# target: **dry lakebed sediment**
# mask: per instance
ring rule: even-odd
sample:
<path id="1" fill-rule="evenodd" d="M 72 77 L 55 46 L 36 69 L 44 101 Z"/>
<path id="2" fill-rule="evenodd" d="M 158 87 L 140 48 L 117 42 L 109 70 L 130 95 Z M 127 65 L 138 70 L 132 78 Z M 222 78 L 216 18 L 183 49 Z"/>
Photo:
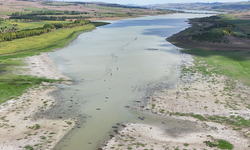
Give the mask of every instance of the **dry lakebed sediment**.
<path id="1" fill-rule="evenodd" d="M 249 137 L 250 131 L 248 127 L 242 128 L 237 128 L 224 122 L 217 123 L 211 120 L 203 120 L 203 116 L 214 116 L 227 117 L 227 118 L 240 116 L 245 119 L 249 119 L 249 106 L 246 102 L 249 98 L 249 87 L 244 85 L 238 81 L 234 81 L 228 77 L 214 74 L 210 76 L 202 74 L 198 72 L 194 73 L 187 71 L 182 73 L 178 83 L 172 88 L 162 88 L 163 85 L 147 96 L 141 101 L 135 101 L 133 105 L 127 107 L 138 110 L 143 111 L 168 118 L 177 119 L 180 124 L 185 124 L 186 127 L 182 128 L 178 127 L 178 124 L 169 127 L 165 127 L 161 125 L 152 125 L 137 123 L 125 123 L 119 126 L 119 130 L 114 130 L 114 134 L 110 136 L 112 138 L 101 148 L 106 150 L 115 149 L 141 149 L 148 150 L 152 149 L 157 150 L 164 150 L 169 149 L 173 150 L 182 149 L 186 149 L 190 150 L 197 149 L 220 149 L 217 147 L 209 147 L 204 141 L 217 141 L 219 138 L 225 140 L 231 143 L 235 147 L 232 149 L 245 150 L 249 149 Z M 186 62 L 178 67 L 189 68 L 194 65 L 192 62 Z M 162 124 L 172 124 L 168 122 L 162 122 Z M 142 120 L 147 118 L 138 118 Z M 200 65 L 204 65 L 201 61 Z M 229 84 L 233 82 L 233 86 Z M 202 117 L 201 120 L 197 117 Z"/>
<path id="2" fill-rule="evenodd" d="M 208 116 L 218 115 L 227 117 L 234 116 L 241 116 L 246 119 L 249 119 L 249 111 L 245 102 L 249 97 L 249 88 L 239 82 L 236 82 L 233 89 L 229 88 L 228 82 L 232 82 L 230 78 L 222 75 L 215 75 L 209 76 L 203 75 L 198 72 L 192 74 L 188 71 L 182 73 L 177 84 L 171 88 L 164 88 L 164 84 L 149 94 L 141 101 L 136 101 L 127 109 L 133 109 L 160 116 L 173 119 L 182 124 L 181 129 L 177 123 L 167 127 L 160 124 L 126 123 L 120 123 L 118 129 L 115 129 L 109 140 L 99 149 L 160 149 L 218 149 L 207 146 L 203 141 L 212 141 L 218 139 L 223 139 L 233 144 L 235 149 L 249 149 L 249 139 L 246 135 L 250 133 L 248 128 L 237 130 L 233 126 L 223 123 L 210 122 L 209 120 L 203 121 L 189 115 L 180 115 L 192 113 L 203 116 L 210 115 Z M 40 85 L 42 86 L 31 89 L 25 93 L 18 99 L 13 99 L 1 105 L 0 127 L 1 137 L 0 149 L 4 150 L 9 149 L 23 149 L 25 146 L 34 145 L 38 147 L 35 149 L 52 149 L 55 144 L 74 126 L 76 119 L 61 119 L 55 120 L 43 118 L 34 118 L 35 113 L 45 110 L 57 104 L 49 93 L 57 89 L 56 86 L 46 85 Z M 69 78 L 61 74 L 54 65 L 54 62 L 48 57 L 46 53 L 26 58 L 26 61 L 29 65 L 23 69 L 23 74 L 35 75 L 35 76 L 69 80 Z M 193 65 L 192 62 L 183 62 L 181 67 L 187 68 Z M 168 122 L 162 122 L 162 124 L 168 124 Z M 138 118 L 143 120 L 145 118 Z"/>

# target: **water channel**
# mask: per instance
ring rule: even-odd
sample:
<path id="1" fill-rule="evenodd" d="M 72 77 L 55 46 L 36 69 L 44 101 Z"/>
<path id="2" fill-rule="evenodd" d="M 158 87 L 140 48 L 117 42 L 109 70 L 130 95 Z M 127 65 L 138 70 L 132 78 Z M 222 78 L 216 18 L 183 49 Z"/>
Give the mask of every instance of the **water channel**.
<path id="1" fill-rule="evenodd" d="M 132 101 L 142 101 L 148 95 L 152 94 L 156 89 L 173 87 L 178 80 L 180 73 L 178 66 L 181 64 L 183 58 L 181 53 L 176 50 L 179 49 L 169 43 L 164 39 L 176 33 L 190 26 L 188 25 L 187 18 L 202 17 L 207 16 L 204 14 L 172 14 L 174 15 L 154 16 L 150 16 L 138 18 L 110 21 L 111 24 L 99 27 L 93 31 L 81 34 L 76 40 L 67 47 L 57 51 L 50 53 L 50 57 L 55 60 L 58 67 L 63 73 L 73 79 L 74 85 L 58 85 L 59 90 L 52 94 L 55 95 L 59 105 L 43 113 L 43 115 L 52 119 L 65 118 L 77 118 L 79 121 L 73 131 L 63 138 L 59 144 L 53 149 L 72 150 L 94 150 L 108 138 L 113 126 L 121 122 L 139 122 L 158 125 L 163 121 L 167 122 L 164 126 L 167 128 L 186 128 L 188 123 L 184 124 L 180 121 L 165 117 L 161 117 L 124 107 L 133 104 Z M 137 119 L 139 116 L 147 118 L 144 120 Z"/>

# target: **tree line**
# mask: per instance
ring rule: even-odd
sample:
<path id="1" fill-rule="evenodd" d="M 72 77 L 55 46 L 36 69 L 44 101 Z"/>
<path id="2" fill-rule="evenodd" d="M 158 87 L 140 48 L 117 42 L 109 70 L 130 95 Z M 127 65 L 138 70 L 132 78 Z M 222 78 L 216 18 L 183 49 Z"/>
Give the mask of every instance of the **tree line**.
<path id="1" fill-rule="evenodd" d="M 22 12 L 18 12 L 12 13 L 11 17 L 12 15 L 12 17 L 19 16 L 32 16 L 37 15 L 35 16 L 40 15 L 75 15 L 86 14 L 90 14 L 87 12 L 71 11 L 32 11 L 31 13 L 25 14 L 27 13 L 23 14 Z"/>
<path id="2" fill-rule="evenodd" d="M 43 20 L 58 21 L 65 21 L 67 19 L 85 19 L 90 17 L 76 16 L 70 16 L 72 17 L 64 16 L 60 17 L 54 16 L 42 16 L 30 15 L 32 16 L 28 15 L 24 15 L 20 16 L 13 16 L 8 19 L 21 19 L 19 20 L 23 19 L 28 20 L 38 21 Z"/>
<path id="3" fill-rule="evenodd" d="M 98 2 L 74 2 L 72 3 L 85 5 L 92 4 L 96 4 L 100 6 L 111 7 L 127 8 L 134 9 L 147 9 L 149 8 L 138 6 L 134 6 L 124 5 L 112 3 L 108 3 Z"/>
<path id="4" fill-rule="evenodd" d="M 86 14 L 90 14 L 87 12 L 71 11 L 32 11 L 31 13 L 25 14 L 27 13 L 18 12 L 12 13 L 11 17 L 8 19 L 22 19 L 38 21 L 39 20 L 48 20 L 65 21 L 67 19 L 82 19 L 85 17 L 81 16 L 74 16 L 70 17 L 64 16 L 59 17 L 57 16 L 45 16 L 48 15 L 75 15 Z"/>
<path id="5" fill-rule="evenodd" d="M 230 34 L 231 35 L 235 36 L 235 35 L 232 30 L 233 27 L 236 27 L 233 24 L 224 22 L 218 22 L 213 25 L 207 27 L 201 28 L 199 29 L 198 33 L 196 33 L 189 36 L 194 40 L 198 41 L 199 42 L 207 42 L 205 41 L 212 42 L 222 42 L 224 35 Z M 228 42 L 224 40 L 223 42 L 227 43 L 225 42 Z"/>
<path id="6" fill-rule="evenodd" d="M 90 21 L 88 20 L 76 20 L 72 23 L 59 23 L 45 24 L 43 27 L 39 28 L 31 29 L 27 29 L 19 31 L 12 32 L 6 33 L 0 33 L 0 42 L 5 41 L 10 41 L 16 39 L 28 37 L 42 34 L 47 33 L 53 30 L 53 29 L 66 28 L 72 28 L 78 26 L 82 26 L 90 23 Z"/>

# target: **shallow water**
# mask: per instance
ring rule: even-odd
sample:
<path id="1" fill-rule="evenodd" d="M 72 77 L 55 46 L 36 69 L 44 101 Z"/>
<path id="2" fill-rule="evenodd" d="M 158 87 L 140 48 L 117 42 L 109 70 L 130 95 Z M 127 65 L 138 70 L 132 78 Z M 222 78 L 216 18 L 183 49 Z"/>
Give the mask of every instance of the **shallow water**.
<path id="1" fill-rule="evenodd" d="M 108 138 L 113 126 L 120 122 L 144 122 L 150 124 L 160 124 L 164 122 L 164 129 L 175 127 L 176 131 L 184 131 L 189 125 L 192 132 L 192 124 L 185 124 L 178 120 L 156 116 L 146 113 L 128 109 L 125 106 L 133 104 L 132 101 L 143 101 L 148 95 L 153 94 L 154 90 L 159 90 L 162 88 L 172 88 L 178 80 L 180 73 L 179 67 L 184 57 L 175 49 L 179 49 L 164 40 L 168 37 L 188 27 L 187 18 L 201 17 L 206 15 L 192 14 L 174 14 L 176 15 L 156 16 L 152 16 L 139 18 L 111 21 L 110 25 L 99 27 L 91 32 L 81 34 L 72 44 L 65 48 L 50 54 L 51 58 L 57 61 L 58 68 L 66 75 L 70 77 L 75 81 L 75 85 L 57 85 L 61 89 L 53 93 L 58 101 L 59 105 L 41 114 L 37 114 L 37 116 L 45 116 L 52 119 L 63 118 L 79 118 L 78 126 L 58 144 L 54 149 L 73 150 L 93 150 L 106 139 Z M 147 117 L 142 121 L 137 117 Z"/>

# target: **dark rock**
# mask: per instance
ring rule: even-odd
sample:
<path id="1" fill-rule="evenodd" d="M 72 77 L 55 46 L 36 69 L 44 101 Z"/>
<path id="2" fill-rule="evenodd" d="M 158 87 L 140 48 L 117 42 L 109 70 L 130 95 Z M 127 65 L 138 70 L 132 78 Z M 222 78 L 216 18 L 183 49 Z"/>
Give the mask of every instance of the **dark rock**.
<path id="1" fill-rule="evenodd" d="M 137 117 L 141 120 L 144 120 L 146 118 L 144 117 Z"/>
<path id="2" fill-rule="evenodd" d="M 114 130 L 114 131 L 117 135 L 118 131 L 118 130 Z"/>

